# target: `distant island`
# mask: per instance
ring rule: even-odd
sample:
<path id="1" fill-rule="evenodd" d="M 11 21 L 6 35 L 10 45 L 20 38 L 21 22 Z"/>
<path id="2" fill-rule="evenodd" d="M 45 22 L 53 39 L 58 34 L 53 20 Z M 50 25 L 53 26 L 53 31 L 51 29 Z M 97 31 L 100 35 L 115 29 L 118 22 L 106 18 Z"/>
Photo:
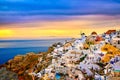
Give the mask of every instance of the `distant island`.
<path id="1" fill-rule="evenodd" d="M 59 42 L 55 43 L 51 46 L 50 46 L 46 52 L 42 52 L 35 54 L 37 53 L 30 52 L 24 55 L 18 55 L 4 64 L 2 65 L 0 65 L 0 80 L 120 80 L 120 30 L 109 30 L 102 34 L 96 34 L 98 33 L 94 31 L 89 35 L 87 37 L 85 33 L 81 33 L 81 37 L 78 39 L 72 38 L 71 40 L 67 40 L 63 43 Z"/>

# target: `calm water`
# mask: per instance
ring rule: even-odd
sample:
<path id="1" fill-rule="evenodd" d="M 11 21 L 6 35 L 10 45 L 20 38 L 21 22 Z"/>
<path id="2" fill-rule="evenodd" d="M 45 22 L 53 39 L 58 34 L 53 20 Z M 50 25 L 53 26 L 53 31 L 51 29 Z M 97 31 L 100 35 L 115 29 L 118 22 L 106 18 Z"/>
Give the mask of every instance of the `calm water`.
<path id="1" fill-rule="evenodd" d="M 2 64 L 6 62 L 10 59 L 11 59 L 15 56 L 19 54 L 25 54 L 29 52 L 33 52 L 38 53 L 39 52 L 43 52 L 47 51 L 48 47 L 54 43 L 57 42 L 63 42 L 67 39 L 52 39 L 50 40 L 0 40 L 0 64 Z"/>

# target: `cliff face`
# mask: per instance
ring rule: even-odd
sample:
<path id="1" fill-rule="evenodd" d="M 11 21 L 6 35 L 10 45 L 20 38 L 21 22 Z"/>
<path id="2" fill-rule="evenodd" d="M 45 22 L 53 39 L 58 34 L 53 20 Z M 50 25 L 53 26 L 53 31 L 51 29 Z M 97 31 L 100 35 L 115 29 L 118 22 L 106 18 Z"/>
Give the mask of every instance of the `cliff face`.
<path id="1" fill-rule="evenodd" d="M 19 76 L 12 80 L 18 80 L 16 79 L 23 80 L 33 80 L 32 77 L 34 77 L 28 74 L 31 73 L 34 71 L 34 72 L 38 72 L 45 68 L 46 67 L 51 63 L 52 57 L 47 55 L 52 51 L 53 48 L 50 47 L 47 52 L 37 53 L 39 54 L 32 53 L 28 53 L 25 55 L 18 55 L 16 56 L 12 59 L 8 61 L 8 62 L 3 65 L 7 70 L 17 74 Z M 2 75 L 3 74 L 0 74 L 0 80 Z M 5 79 L 1 79 L 4 80 L 8 80 L 6 77 Z"/>
<path id="2" fill-rule="evenodd" d="M 28 71 L 34 68 L 34 67 L 38 62 L 38 58 L 41 57 L 37 54 L 31 53 L 28 54 L 23 56 L 23 55 L 16 56 L 12 59 L 8 61 L 5 65 L 5 67 L 9 70 L 14 72 L 17 73 L 20 79 L 21 80 L 23 76 L 24 77 L 27 77 L 29 80 L 29 76 L 27 74 Z"/>
<path id="3" fill-rule="evenodd" d="M 6 68 L 4 67 L 0 69 L 0 80 L 18 80 L 18 75 L 16 73 L 6 70 Z"/>

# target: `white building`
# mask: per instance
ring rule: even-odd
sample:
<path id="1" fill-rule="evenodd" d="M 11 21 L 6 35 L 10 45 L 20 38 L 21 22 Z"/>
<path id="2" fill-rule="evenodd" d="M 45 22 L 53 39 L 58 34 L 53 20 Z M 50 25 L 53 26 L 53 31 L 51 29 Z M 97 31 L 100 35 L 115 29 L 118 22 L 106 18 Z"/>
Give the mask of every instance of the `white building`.
<path id="1" fill-rule="evenodd" d="M 120 31 L 117 31 L 115 36 L 113 38 L 112 36 L 111 43 L 111 44 L 115 46 L 120 49 Z"/>

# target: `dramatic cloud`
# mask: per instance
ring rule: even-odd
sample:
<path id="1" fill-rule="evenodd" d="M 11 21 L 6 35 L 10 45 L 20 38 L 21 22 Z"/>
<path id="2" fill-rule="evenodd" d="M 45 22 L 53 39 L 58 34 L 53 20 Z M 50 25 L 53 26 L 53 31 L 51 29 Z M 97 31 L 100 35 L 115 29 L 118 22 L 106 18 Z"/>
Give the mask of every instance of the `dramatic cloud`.
<path id="1" fill-rule="evenodd" d="M 113 16 L 93 15 L 89 15 L 85 16 L 86 15 L 82 16 L 73 16 L 65 17 L 68 19 L 60 20 L 61 19 L 55 20 L 52 15 L 50 20 L 47 18 L 51 16 L 35 16 L 41 18 L 41 20 L 28 22 L 24 22 L 13 24 L 0 25 L 0 39 L 34 39 L 49 38 L 47 39 L 54 38 L 72 38 L 70 37 L 78 38 L 80 37 L 80 33 L 83 32 L 87 34 L 91 34 L 92 31 L 96 31 L 98 33 L 102 33 L 110 29 L 120 29 L 120 16 Z M 27 17 L 25 18 L 28 20 L 31 18 Z M 42 18 L 46 17 L 47 19 L 45 20 Z"/>
<path id="2" fill-rule="evenodd" d="M 54 38 L 63 38 L 80 37 L 80 32 L 85 32 L 87 35 L 91 33 L 91 31 L 95 31 L 98 33 L 103 33 L 103 32 L 108 30 L 109 29 L 120 29 L 120 1 L 118 0 L 0 0 L 0 39 L 32 39 L 49 38 L 47 39 Z"/>
<path id="3" fill-rule="evenodd" d="M 36 14 L 38 16 L 42 16 L 44 15 L 48 17 L 49 20 L 49 16 L 47 15 L 52 15 L 57 18 L 58 20 L 60 17 L 67 18 L 64 16 L 72 16 L 79 15 L 77 16 L 88 15 L 120 15 L 120 0 L 0 0 L 0 23 L 8 23 L 15 22 L 24 21 L 23 17 L 29 16 L 31 21 L 33 19 L 42 19 L 39 17 L 40 18 L 36 18 Z M 12 17 L 14 18 L 12 21 Z M 53 19 L 57 20 L 55 18 Z M 25 20 L 26 22 L 26 19 Z"/>

